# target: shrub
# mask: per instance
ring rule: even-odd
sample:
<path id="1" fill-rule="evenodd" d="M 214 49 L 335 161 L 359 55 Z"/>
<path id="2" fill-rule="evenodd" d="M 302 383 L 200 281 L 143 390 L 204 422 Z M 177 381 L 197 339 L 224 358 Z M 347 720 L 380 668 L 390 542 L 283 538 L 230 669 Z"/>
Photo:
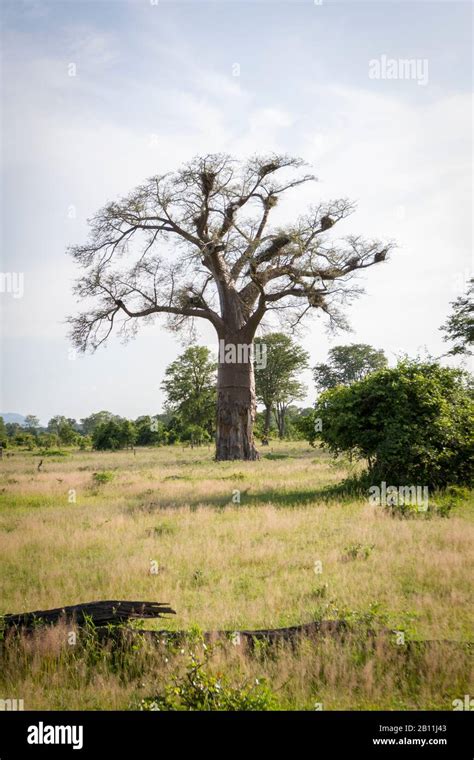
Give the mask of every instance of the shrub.
<path id="1" fill-rule="evenodd" d="M 210 443 L 211 439 L 211 436 L 205 428 L 195 424 L 190 424 L 185 426 L 184 425 L 180 433 L 180 440 L 183 442 L 188 442 L 194 446 L 198 446 Z"/>
<path id="2" fill-rule="evenodd" d="M 40 433 L 37 437 L 37 443 L 38 447 L 44 449 L 57 448 L 60 444 L 59 436 L 55 433 Z"/>
<path id="3" fill-rule="evenodd" d="M 374 544 L 368 545 L 364 545 L 360 543 L 356 543 L 345 547 L 344 554 L 342 558 L 344 561 L 348 561 L 358 559 L 368 559 L 375 545 Z"/>
<path id="4" fill-rule="evenodd" d="M 109 471 L 102 471 L 100 472 L 95 472 L 92 474 L 92 478 L 95 484 L 99 485 L 104 484 L 111 481 L 114 477 L 114 473 Z"/>
<path id="5" fill-rule="evenodd" d="M 204 667 L 205 663 L 198 660 L 195 656 L 191 656 L 189 665 L 183 676 L 175 678 L 172 684 L 167 687 L 162 695 L 143 699 L 140 703 L 140 709 L 148 711 L 265 711 L 278 709 L 277 699 L 265 683 L 257 682 L 250 686 L 232 687 L 224 676 L 216 676 L 207 672 Z"/>
<path id="6" fill-rule="evenodd" d="M 435 363 L 420 363 L 403 361 L 397 367 L 378 371 L 348 387 L 340 386 L 322 393 L 313 415 L 313 421 L 320 420 L 320 431 L 313 423 L 311 441 L 317 438 L 335 455 L 344 453 L 367 460 L 369 481 L 374 484 L 382 480 L 394 485 L 421 484 L 434 488 L 444 488 L 450 484 L 471 485 L 473 480 L 474 445 L 472 431 L 474 416 L 474 402 L 472 388 L 468 375 L 460 370 L 443 367 Z"/>

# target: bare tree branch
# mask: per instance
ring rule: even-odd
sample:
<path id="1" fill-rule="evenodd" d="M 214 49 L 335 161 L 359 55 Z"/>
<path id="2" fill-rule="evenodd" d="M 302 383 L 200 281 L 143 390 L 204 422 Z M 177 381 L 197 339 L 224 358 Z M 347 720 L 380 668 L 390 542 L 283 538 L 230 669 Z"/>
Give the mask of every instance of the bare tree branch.
<path id="1" fill-rule="evenodd" d="M 392 245 L 350 236 L 337 241 L 334 235 L 334 226 L 355 211 L 348 199 L 338 199 L 312 208 L 286 228 L 271 226 L 272 211 L 284 193 L 316 179 L 312 174 L 301 173 L 303 161 L 284 155 L 255 156 L 241 163 L 224 154 L 211 154 L 191 161 L 175 172 L 150 178 L 124 198 L 108 204 L 90 220 L 90 237 L 86 244 L 73 246 L 68 250 L 84 271 L 74 288 L 78 297 L 94 304 L 83 313 L 69 319 L 73 343 L 81 350 L 94 349 L 106 341 L 115 328 L 125 337 L 134 332 L 141 319 L 146 321 L 162 314 L 173 318 L 172 327 L 180 327 L 187 320 L 204 319 L 210 322 L 219 334 L 244 332 L 251 339 L 266 313 L 276 309 L 295 314 L 291 319 L 300 321 L 310 308 L 319 308 L 332 319 L 337 312 L 337 303 L 348 301 L 361 291 L 352 281 L 359 271 L 385 260 Z"/>

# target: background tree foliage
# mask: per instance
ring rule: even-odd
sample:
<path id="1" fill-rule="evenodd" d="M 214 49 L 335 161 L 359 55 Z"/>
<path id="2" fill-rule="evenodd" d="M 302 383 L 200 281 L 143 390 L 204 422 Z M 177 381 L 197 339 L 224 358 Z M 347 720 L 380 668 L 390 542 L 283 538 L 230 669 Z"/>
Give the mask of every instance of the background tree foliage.
<path id="1" fill-rule="evenodd" d="M 445 341 L 454 343 L 453 348 L 447 353 L 451 355 L 462 354 L 471 354 L 474 341 L 474 278 L 470 278 L 467 291 L 465 296 L 460 296 L 451 304 L 452 308 L 452 312 L 445 324 L 440 329 L 445 333 L 444 338 Z"/>
<path id="2" fill-rule="evenodd" d="M 168 431 L 164 420 L 167 418 L 167 415 L 154 415 L 156 416 L 143 415 L 135 420 L 136 439 L 135 443 L 139 446 L 149 446 L 165 444 L 169 441 Z"/>
<path id="3" fill-rule="evenodd" d="M 25 418 L 25 426 L 28 428 L 29 432 L 35 433 L 37 430 L 39 426 L 39 418 L 35 415 L 31 414 L 27 414 Z"/>
<path id="4" fill-rule="evenodd" d="M 321 391 L 341 385 L 348 385 L 361 379 L 371 372 L 379 370 L 388 364 L 383 350 L 378 350 L 367 344 L 338 345 L 329 350 L 329 359 L 327 363 L 317 364 L 313 370 L 316 387 Z"/>
<path id="5" fill-rule="evenodd" d="M 94 431 L 99 425 L 112 419 L 118 420 L 122 419 L 117 415 L 115 415 L 108 411 L 102 409 L 102 411 L 94 413 L 85 418 L 81 419 L 81 428 L 82 432 L 86 435 L 91 435 Z"/>
<path id="6" fill-rule="evenodd" d="M 308 367 L 309 354 L 290 337 L 279 332 L 256 338 L 254 342 L 262 347 L 260 355 L 266 359 L 265 366 L 258 367 L 255 374 L 256 392 L 257 400 L 265 406 L 265 416 L 263 428 L 263 437 L 267 439 L 270 428 L 272 411 L 275 415 L 279 437 L 283 438 L 285 434 L 285 425 L 287 409 L 293 401 L 303 398 L 306 392 L 306 386 L 298 379 L 301 372 Z"/>
<path id="7" fill-rule="evenodd" d="M 94 430 L 92 436 L 93 447 L 98 450 L 116 450 L 133 446 L 136 439 L 136 432 L 134 424 L 129 420 L 116 418 L 100 423 Z"/>
<path id="8" fill-rule="evenodd" d="M 210 350 L 203 346 L 191 346 L 166 369 L 165 378 L 161 386 L 166 395 L 165 409 L 177 419 L 179 427 L 182 433 L 191 426 L 196 426 L 194 432 L 198 438 L 208 438 L 215 433 L 216 407 L 216 374 L 217 364 L 212 360 Z"/>
<path id="9" fill-rule="evenodd" d="M 47 428 L 47 432 L 57 435 L 60 442 L 66 445 L 70 445 L 77 441 L 78 435 L 78 425 L 75 419 L 66 417 L 62 415 L 57 415 L 49 420 Z"/>

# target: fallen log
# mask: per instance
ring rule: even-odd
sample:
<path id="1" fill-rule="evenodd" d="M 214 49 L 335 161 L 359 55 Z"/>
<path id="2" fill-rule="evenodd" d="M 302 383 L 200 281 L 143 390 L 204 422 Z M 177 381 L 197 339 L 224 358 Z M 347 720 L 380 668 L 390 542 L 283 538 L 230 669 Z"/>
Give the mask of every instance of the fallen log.
<path id="1" fill-rule="evenodd" d="M 376 629 L 368 628 L 359 628 L 343 620 L 322 620 L 284 628 L 248 630 L 224 630 L 206 631 L 202 633 L 202 639 L 207 644 L 226 640 L 246 651 L 253 650 L 258 643 L 273 645 L 283 642 L 293 647 L 304 639 L 320 640 L 329 637 L 342 643 L 350 639 L 351 634 L 363 633 L 368 647 L 374 648 L 381 639 L 394 641 L 397 631 L 384 627 Z M 125 626 L 112 629 L 97 629 L 98 636 L 104 643 L 111 640 L 118 645 L 130 646 L 139 635 L 156 646 L 169 643 L 184 645 L 196 634 L 184 630 L 172 631 L 129 628 Z M 426 639 L 424 640 L 407 640 L 403 646 L 397 645 L 408 654 L 413 651 L 421 651 L 430 647 L 447 646 L 455 650 L 473 648 L 474 642 L 445 639 Z"/>
<path id="2" fill-rule="evenodd" d="M 231 631 L 229 630 L 224 631 L 206 632 L 203 636 L 211 641 L 216 638 L 220 638 L 225 637 L 235 641 L 237 644 L 239 638 L 247 642 L 258 641 L 266 641 L 270 643 L 293 641 L 301 637 L 311 637 L 325 635 L 341 635 L 347 630 L 348 626 L 346 622 L 342 620 L 330 620 L 328 621 L 315 621 L 304 624 L 293 626 L 274 629 L 266 629 Z"/>
<path id="3" fill-rule="evenodd" d="M 329 620 L 327 621 L 314 621 L 309 623 L 288 627 L 274 629 L 238 630 L 218 630 L 202 632 L 202 639 L 208 644 L 222 640 L 230 641 L 234 645 L 252 649 L 257 642 L 272 644 L 285 643 L 295 644 L 303 638 L 312 638 L 330 636 L 341 639 L 351 629 L 345 620 Z M 168 630 L 155 630 L 118 627 L 114 630 L 98 629 L 99 638 L 105 641 L 111 639 L 124 644 L 131 643 L 135 637 L 140 636 L 155 644 L 184 643 L 196 634 L 183 630 L 172 631 Z M 375 631 L 367 631 L 368 637 L 375 637 Z"/>
<path id="4" fill-rule="evenodd" d="M 129 628 L 122 624 L 132 619 L 150 619 L 163 618 L 167 614 L 177 614 L 167 603 L 136 601 L 107 600 L 15 614 L 8 613 L 0 617 L 5 633 L 30 633 L 38 629 L 43 625 L 52 625 L 63 622 L 80 627 L 90 623 L 95 627 L 99 639 L 103 641 L 111 640 L 123 644 L 130 643 L 137 636 L 141 636 L 156 644 L 165 644 L 169 642 L 184 642 L 195 634 L 185 630 L 172 631 Z M 222 630 L 206 631 L 202 633 L 203 640 L 208 643 L 225 639 L 236 645 L 253 648 L 256 642 L 265 642 L 271 644 L 282 642 L 296 643 L 303 638 L 316 638 L 328 636 L 342 639 L 353 630 L 346 620 L 322 620 L 293 626 L 274 629 L 238 630 Z M 473 646 L 473 642 L 460 642 L 448 640 L 407 641 L 407 648 L 439 644 L 450 644 L 458 646 Z M 367 638 L 373 642 L 380 636 L 393 636 L 394 631 L 387 628 L 383 628 L 376 631 L 369 629 L 365 631 Z"/>
<path id="5" fill-rule="evenodd" d="M 167 603 L 112 600 L 114 601 L 99 601 L 46 610 L 40 610 L 15 614 L 4 614 L 3 619 L 4 632 L 31 632 L 44 625 L 52 625 L 62 622 L 80 627 L 89 622 L 96 628 L 98 637 L 104 641 L 110 639 L 124 643 L 139 635 L 158 644 L 175 641 L 185 641 L 191 635 L 188 631 L 150 630 L 131 628 L 121 625 L 130 619 L 143 619 L 160 618 L 167 614 L 177 614 Z M 344 620 L 316 621 L 295 626 L 273 629 L 242 630 L 238 631 L 226 630 L 205 631 L 201 634 L 205 642 L 227 639 L 238 645 L 242 643 L 252 646 L 258 641 L 271 643 L 296 641 L 301 637 L 332 635 L 336 636 L 341 635 L 349 628 Z"/>
<path id="6" fill-rule="evenodd" d="M 139 601 L 128 601 L 108 600 L 80 604 L 45 610 L 39 610 L 15 614 L 8 613 L 3 616 L 3 622 L 5 629 L 17 628 L 25 630 L 30 630 L 44 624 L 48 625 L 63 622 L 80 626 L 89 622 L 96 626 L 105 626 L 119 624 L 131 619 L 143 619 L 160 618 L 168 614 L 176 614 L 174 610 L 166 603 Z"/>

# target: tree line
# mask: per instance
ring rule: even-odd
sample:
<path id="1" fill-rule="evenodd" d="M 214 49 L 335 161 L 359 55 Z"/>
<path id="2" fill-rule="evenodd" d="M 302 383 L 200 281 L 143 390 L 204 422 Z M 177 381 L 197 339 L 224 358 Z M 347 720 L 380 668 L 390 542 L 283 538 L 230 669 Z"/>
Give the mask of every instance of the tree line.
<path id="1" fill-rule="evenodd" d="M 46 426 L 41 426 L 38 417 L 32 414 L 26 416 L 24 424 L 0 421 L 0 440 L 4 446 L 17 445 L 29 448 L 48 448 L 62 446 L 92 447 L 99 450 L 127 448 L 133 446 L 161 445 L 182 442 L 198 445 L 210 443 L 216 435 L 217 363 L 206 346 L 193 345 L 167 367 L 162 385 L 165 396 L 164 410 L 159 413 L 130 420 L 108 411 L 100 411 L 80 420 L 59 415 L 52 417 Z M 282 333 L 272 333 L 255 340 L 266 350 L 260 354 L 265 360 L 255 373 L 255 393 L 262 410 L 257 413 L 255 430 L 264 445 L 273 437 L 284 438 L 301 438 L 306 436 L 304 420 L 312 411 L 313 407 L 301 408 L 295 404 L 306 396 L 307 388 L 300 378 L 302 371 L 309 368 L 309 354 L 292 338 Z M 341 382 L 351 382 L 388 363 L 384 353 L 364 344 L 356 344 L 349 346 L 337 346 L 329 352 L 328 364 L 317 364 L 313 370 L 316 388 L 320 390 L 334 386 Z"/>

